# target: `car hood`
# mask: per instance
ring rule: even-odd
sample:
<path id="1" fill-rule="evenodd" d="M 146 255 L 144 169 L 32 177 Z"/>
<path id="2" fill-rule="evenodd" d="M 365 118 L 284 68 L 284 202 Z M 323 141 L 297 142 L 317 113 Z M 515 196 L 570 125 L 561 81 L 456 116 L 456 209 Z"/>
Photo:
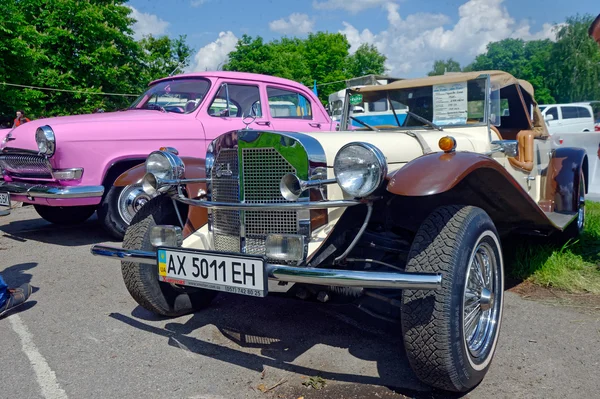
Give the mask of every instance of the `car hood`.
<path id="1" fill-rule="evenodd" d="M 0 130 L 0 150 L 6 148 L 21 149 L 37 151 L 38 149 L 35 139 L 35 132 L 38 127 L 48 125 L 53 129 L 57 142 L 57 147 L 63 141 L 75 140 L 84 141 L 86 137 L 96 140 L 99 136 L 106 138 L 111 135 L 118 136 L 130 130 L 124 127 L 135 123 L 137 132 L 146 128 L 155 130 L 157 125 L 172 124 L 182 121 L 183 114 L 167 113 L 151 110 L 129 110 L 125 111 L 46 118 L 33 120 L 11 130 Z"/>
<path id="2" fill-rule="evenodd" d="M 328 167 L 333 167 L 334 160 L 337 153 L 344 145 L 353 142 L 367 142 L 379 148 L 386 158 L 389 171 L 397 170 L 405 164 L 414 159 L 423 155 L 426 151 L 415 137 L 407 131 L 375 132 L 347 132 L 349 131 L 339 132 L 326 132 L 304 133 L 318 140 L 325 152 Z M 450 135 L 456 139 L 457 145 L 457 151 L 475 151 L 476 148 L 469 136 L 456 130 L 451 131 L 419 131 L 420 135 L 429 147 L 430 150 L 434 152 L 440 151 L 438 144 L 439 139 L 445 136 Z"/>

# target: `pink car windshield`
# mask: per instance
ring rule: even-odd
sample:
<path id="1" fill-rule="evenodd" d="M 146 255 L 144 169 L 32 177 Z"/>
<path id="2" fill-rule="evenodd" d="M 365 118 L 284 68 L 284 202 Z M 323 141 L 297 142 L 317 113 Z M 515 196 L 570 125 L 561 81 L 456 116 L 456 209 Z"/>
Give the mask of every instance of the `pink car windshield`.
<path id="1" fill-rule="evenodd" d="M 131 105 L 130 109 L 147 109 L 178 113 L 190 113 L 197 109 L 209 90 L 210 84 L 208 80 L 196 78 L 189 79 L 177 79 L 166 81 L 162 81 L 152 86 Z"/>

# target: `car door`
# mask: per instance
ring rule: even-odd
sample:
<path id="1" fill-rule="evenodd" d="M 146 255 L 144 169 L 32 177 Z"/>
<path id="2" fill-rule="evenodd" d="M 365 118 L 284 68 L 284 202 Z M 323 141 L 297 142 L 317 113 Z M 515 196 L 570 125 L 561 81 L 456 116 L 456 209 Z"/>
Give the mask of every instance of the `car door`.
<path id="1" fill-rule="evenodd" d="M 264 103 L 261 99 L 259 84 L 255 82 L 234 81 L 228 81 L 224 80 L 219 83 L 219 87 L 213 96 L 207 103 L 204 109 L 198 114 L 203 124 L 206 132 L 206 136 L 209 141 L 226 132 L 245 128 L 247 122 L 249 128 L 265 130 L 272 130 L 264 109 Z M 244 118 L 250 116 L 253 118 Z"/>
<path id="2" fill-rule="evenodd" d="M 290 88 L 273 85 L 266 85 L 266 94 L 269 114 L 272 128 L 275 130 L 286 131 L 298 131 L 302 132 L 323 131 L 332 130 L 332 123 L 330 118 L 326 118 L 320 115 L 322 107 L 318 104 L 314 104 L 309 97 L 296 90 Z"/>
<path id="3" fill-rule="evenodd" d="M 544 112 L 544 117 L 548 125 L 548 129 L 551 134 L 562 133 L 561 129 L 562 125 L 562 121 L 560 119 L 560 112 L 559 107 L 555 106 L 549 106 Z"/>

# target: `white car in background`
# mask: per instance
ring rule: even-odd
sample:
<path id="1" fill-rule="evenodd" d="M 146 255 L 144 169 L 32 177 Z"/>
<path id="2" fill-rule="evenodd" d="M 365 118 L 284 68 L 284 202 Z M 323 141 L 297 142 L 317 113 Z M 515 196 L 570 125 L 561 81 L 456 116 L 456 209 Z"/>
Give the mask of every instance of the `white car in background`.
<path id="1" fill-rule="evenodd" d="M 547 123 L 550 134 L 576 133 L 583 132 L 593 132 L 595 129 L 595 122 L 591 105 L 588 103 L 573 103 L 571 104 L 540 105 L 539 107 L 545 120 Z"/>

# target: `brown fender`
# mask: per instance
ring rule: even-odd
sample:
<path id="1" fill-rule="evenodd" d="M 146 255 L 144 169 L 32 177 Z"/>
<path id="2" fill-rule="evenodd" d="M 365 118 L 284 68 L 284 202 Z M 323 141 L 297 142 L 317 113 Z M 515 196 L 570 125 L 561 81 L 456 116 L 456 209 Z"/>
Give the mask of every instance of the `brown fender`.
<path id="1" fill-rule="evenodd" d="M 188 236 L 201 227 L 206 224 L 208 220 L 208 216 L 206 208 L 196 207 L 189 207 L 187 219 L 183 231 L 184 237 Z M 204 159 L 189 157 L 180 157 L 185 165 L 185 178 L 202 178 L 206 177 L 205 170 L 205 163 Z M 116 186 L 125 186 L 139 182 L 146 173 L 145 164 L 142 163 L 126 171 L 118 177 L 114 184 Z M 196 198 L 200 190 L 206 190 L 206 184 L 190 184 L 186 186 L 188 194 L 191 198 Z"/>
<path id="2" fill-rule="evenodd" d="M 544 210 L 558 212 L 576 212 L 579 206 L 578 189 L 581 176 L 583 174 L 585 184 L 586 194 L 589 189 L 589 180 L 588 161 L 586 152 L 583 148 L 566 147 L 553 150 L 548 168 L 544 173 L 545 181 L 543 195 L 543 199 L 540 204 Z"/>
<path id="3" fill-rule="evenodd" d="M 517 181 L 495 160 L 482 154 L 466 152 L 442 153 L 438 152 L 417 158 L 390 175 L 387 191 L 403 198 L 402 202 L 413 204 L 428 212 L 441 205 L 454 204 L 472 205 L 484 209 L 497 224 L 507 228 L 517 227 L 527 230 L 537 229 L 547 231 L 562 227 L 556 226 Z"/>
<path id="4" fill-rule="evenodd" d="M 481 168 L 493 169 L 511 181 L 516 188 L 523 190 L 506 171 L 504 167 L 490 157 L 478 153 L 464 152 L 443 153 L 439 152 L 419 157 L 392 174 L 387 189 L 390 193 L 405 196 L 428 196 L 442 193 L 450 190 L 472 172 Z"/>

